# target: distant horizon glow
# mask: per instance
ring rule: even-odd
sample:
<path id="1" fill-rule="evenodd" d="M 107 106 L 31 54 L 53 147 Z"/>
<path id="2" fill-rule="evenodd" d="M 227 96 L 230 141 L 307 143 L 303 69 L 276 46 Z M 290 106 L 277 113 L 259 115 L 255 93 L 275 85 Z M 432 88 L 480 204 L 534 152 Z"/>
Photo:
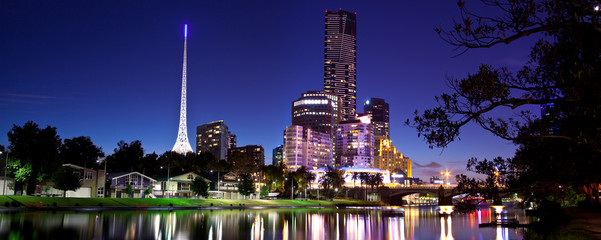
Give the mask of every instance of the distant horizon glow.
<path id="1" fill-rule="evenodd" d="M 188 26 L 186 23 L 184 26 L 184 37 L 187 38 Z"/>

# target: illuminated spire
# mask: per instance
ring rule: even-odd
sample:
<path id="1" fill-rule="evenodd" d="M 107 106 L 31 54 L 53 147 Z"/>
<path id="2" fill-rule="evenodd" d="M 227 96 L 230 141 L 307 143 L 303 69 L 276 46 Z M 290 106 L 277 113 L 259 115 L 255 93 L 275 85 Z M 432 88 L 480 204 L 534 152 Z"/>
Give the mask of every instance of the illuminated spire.
<path id="1" fill-rule="evenodd" d="M 186 111 L 187 105 L 186 101 L 187 95 L 186 97 L 187 69 L 187 23 L 184 26 L 184 49 L 183 62 L 182 85 L 181 99 L 180 112 L 180 118 L 178 134 L 177 139 L 172 151 L 182 154 L 188 153 L 193 151 L 189 142 L 187 134 L 187 121 L 186 117 L 187 115 Z"/>

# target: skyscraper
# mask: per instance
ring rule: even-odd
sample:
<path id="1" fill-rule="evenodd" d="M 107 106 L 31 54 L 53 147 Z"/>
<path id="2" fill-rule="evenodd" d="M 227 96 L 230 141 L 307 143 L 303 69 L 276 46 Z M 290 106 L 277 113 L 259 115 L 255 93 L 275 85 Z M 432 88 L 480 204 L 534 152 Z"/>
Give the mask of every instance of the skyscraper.
<path id="1" fill-rule="evenodd" d="M 324 91 L 334 93 L 341 98 L 341 120 L 350 120 L 354 119 L 356 111 L 356 14 L 341 10 L 335 11 L 326 10 L 325 14 L 324 63 Z"/>
<path id="2" fill-rule="evenodd" d="M 344 121 L 337 125 L 335 147 L 335 163 L 337 167 L 373 167 L 374 147 L 373 126 L 369 121 L 368 115 L 351 121 Z"/>
<path id="3" fill-rule="evenodd" d="M 181 98 L 180 111 L 180 119 L 177 139 L 172 151 L 182 154 L 188 153 L 193 151 L 189 142 L 187 132 L 187 115 L 186 111 L 187 105 L 186 101 L 187 95 L 186 97 L 187 69 L 187 23 L 184 26 L 184 48 L 183 61 L 182 84 Z"/>
<path id="4" fill-rule="evenodd" d="M 202 125 L 197 127 L 196 138 L 196 150 L 197 154 L 207 151 L 212 153 L 215 157 L 221 160 L 226 160 L 227 158 L 228 149 L 230 148 L 231 140 L 231 136 L 227 126 L 223 120 L 219 120 Z"/>
<path id="5" fill-rule="evenodd" d="M 322 91 L 309 91 L 302 94 L 302 97 L 292 102 L 292 125 L 296 125 L 311 129 L 318 132 L 330 134 L 333 137 L 335 125 L 340 121 L 340 107 L 339 109 L 340 98 L 332 93 L 326 93 Z"/>
<path id="6" fill-rule="evenodd" d="M 372 98 L 364 103 L 364 113 L 370 115 L 371 119 L 371 122 L 374 126 L 374 137 L 381 139 L 390 139 L 389 116 L 389 104 L 384 101 L 386 100 L 379 98 Z"/>
<path id="7" fill-rule="evenodd" d="M 302 126 L 293 125 L 286 127 L 284 139 L 283 160 L 288 171 L 295 171 L 300 167 L 304 166 L 311 170 L 315 170 L 322 167 L 328 166 L 332 166 L 332 144 L 331 135 L 328 133 L 324 133 L 312 130 L 311 128 L 305 128 Z"/>

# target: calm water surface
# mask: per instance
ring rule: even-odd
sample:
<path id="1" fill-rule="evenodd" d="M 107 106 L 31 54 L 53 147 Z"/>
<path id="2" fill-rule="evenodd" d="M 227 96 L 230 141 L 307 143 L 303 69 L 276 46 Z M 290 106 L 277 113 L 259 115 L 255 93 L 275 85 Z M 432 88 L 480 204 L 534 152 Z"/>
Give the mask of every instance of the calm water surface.
<path id="1" fill-rule="evenodd" d="M 477 224 L 490 222 L 493 218 L 493 212 L 486 208 L 481 211 L 469 214 L 452 213 L 450 217 L 439 214 L 435 205 L 424 207 L 378 208 L 326 209 L 275 209 L 219 210 L 154 211 L 77 212 L 34 212 L 0 213 L 0 239 L 362 239 L 522 239 L 522 230 L 497 227 L 479 228 Z M 521 210 L 508 208 L 500 216 L 504 218 L 517 218 L 521 224 L 532 221 Z"/>

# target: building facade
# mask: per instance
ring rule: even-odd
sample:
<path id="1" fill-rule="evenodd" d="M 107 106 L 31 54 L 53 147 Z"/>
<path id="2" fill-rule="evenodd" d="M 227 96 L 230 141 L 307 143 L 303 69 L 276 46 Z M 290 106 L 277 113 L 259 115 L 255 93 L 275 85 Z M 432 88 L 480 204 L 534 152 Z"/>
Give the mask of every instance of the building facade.
<path id="1" fill-rule="evenodd" d="M 369 122 L 369 118 L 361 118 L 361 119 L 350 121 L 344 121 L 337 125 L 335 139 L 335 161 L 336 167 L 357 167 L 368 168 L 373 167 L 374 147 L 373 125 Z"/>
<path id="2" fill-rule="evenodd" d="M 331 134 L 315 131 L 310 128 L 305 128 L 301 126 L 292 125 L 294 126 L 288 126 L 285 131 L 283 159 L 288 171 L 294 171 L 303 166 L 309 169 L 316 169 L 328 166 L 332 166 L 333 162 L 332 145 Z"/>
<path id="3" fill-rule="evenodd" d="M 82 167 L 77 165 L 68 163 L 69 164 L 63 164 L 62 167 L 68 169 L 68 173 L 76 174 L 80 177 L 82 186 L 74 191 L 67 191 L 64 196 L 68 197 L 85 198 L 96 197 L 100 198 L 105 197 L 105 187 L 106 175 L 104 169 L 94 169 Z M 42 196 L 63 196 L 63 191 L 54 188 L 54 183 L 49 180 L 45 180 L 38 183 L 36 186 L 35 194 Z"/>
<path id="4" fill-rule="evenodd" d="M 273 149 L 272 156 L 272 165 L 276 166 L 283 163 L 283 145 L 280 145 Z"/>
<path id="5" fill-rule="evenodd" d="M 156 182 L 156 180 L 145 175 L 137 172 L 123 172 L 121 173 L 112 173 L 107 175 L 107 181 L 110 197 L 115 198 L 146 198 L 147 194 L 145 193 L 148 189 L 153 190 Z M 129 184 L 132 189 L 132 193 L 129 197 L 126 191 Z"/>
<path id="6" fill-rule="evenodd" d="M 324 92 L 333 93 L 341 98 L 341 120 L 349 120 L 355 118 L 356 108 L 356 42 L 357 38 L 356 25 L 356 13 L 351 13 L 343 10 L 333 11 L 326 10 L 325 15 L 324 59 Z"/>
<path id="7" fill-rule="evenodd" d="M 193 197 L 194 194 L 191 190 L 191 185 L 193 180 L 197 177 L 199 177 L 209 184 L 210 184 L 210 180 L 207 179 L 194 172 L 190 172 L 186 173 L 173 176 L 163 176 L 156 179 L 157 181 L 153 188 L 153 192 L 154 196 L 166 198 L 174 197 L 179 198 L 183 197 L 188 198 Z"/>
<path id="8" fill-rule="evenodd" d="M 262 146 L 258 145 L 246 145 L 246 146 L 231 148 L 228 151 L 228 155 L 230 155 L 234 153 L 241 153 L 246 155 L 252 159 L 257 167 L 259 167 L 264 166 L 265 160 L 264 149 Z"/>
<path id="9" fill-rule="evenodd" d="M 396 147 L 392 146 L 392 142 L 387 139 L 383 139 L 376 141 L 377 154 L 375 155 L 374 160 L 374 167 L 379 169 L 386 170 L 393 172 L 398 172 L 399 169 L 406 174 L 405 178 L 412 178 L 412 171 L 411 160 L 403 155 L 403 153 L 397 151 Z"/>
<path id="10" fill-rule="evenodd" d="M 227 160 L 227 154 L 229 147 L 230 149 L 231 138 L 230 133 L 228 127 L 223 120 L 219 120 L 202 125 L 197 127 L 196 138 L 196 153 L 198 154 L 202 152 L 210 152 L 217 158 L 221 160 Z"/>
<path id="11" fill-rule="evenodd" d="M 309 91 L 302 94 L 302 97 L 292 102 L 292 119 L 291 124 L 304 127 L 305 128 L 310 128 L 314 131 L 330 134 L 333 137 L 335 125 L 340 122 L 341 110 L 339 106 L 340 102 L 340 97 L 332 93 L 327 93 L 323 91 Z"/>
<path id="12" fill-rule="evenodd" d="M 386 100 L 379 98 L 372 98 L 364 103 L 364 113 L 371 117 L 371 122 L 374 126 L 374 137 L 384 139 L 390 139 L 389 110 L 389 104 L 384 101 Z"/>

